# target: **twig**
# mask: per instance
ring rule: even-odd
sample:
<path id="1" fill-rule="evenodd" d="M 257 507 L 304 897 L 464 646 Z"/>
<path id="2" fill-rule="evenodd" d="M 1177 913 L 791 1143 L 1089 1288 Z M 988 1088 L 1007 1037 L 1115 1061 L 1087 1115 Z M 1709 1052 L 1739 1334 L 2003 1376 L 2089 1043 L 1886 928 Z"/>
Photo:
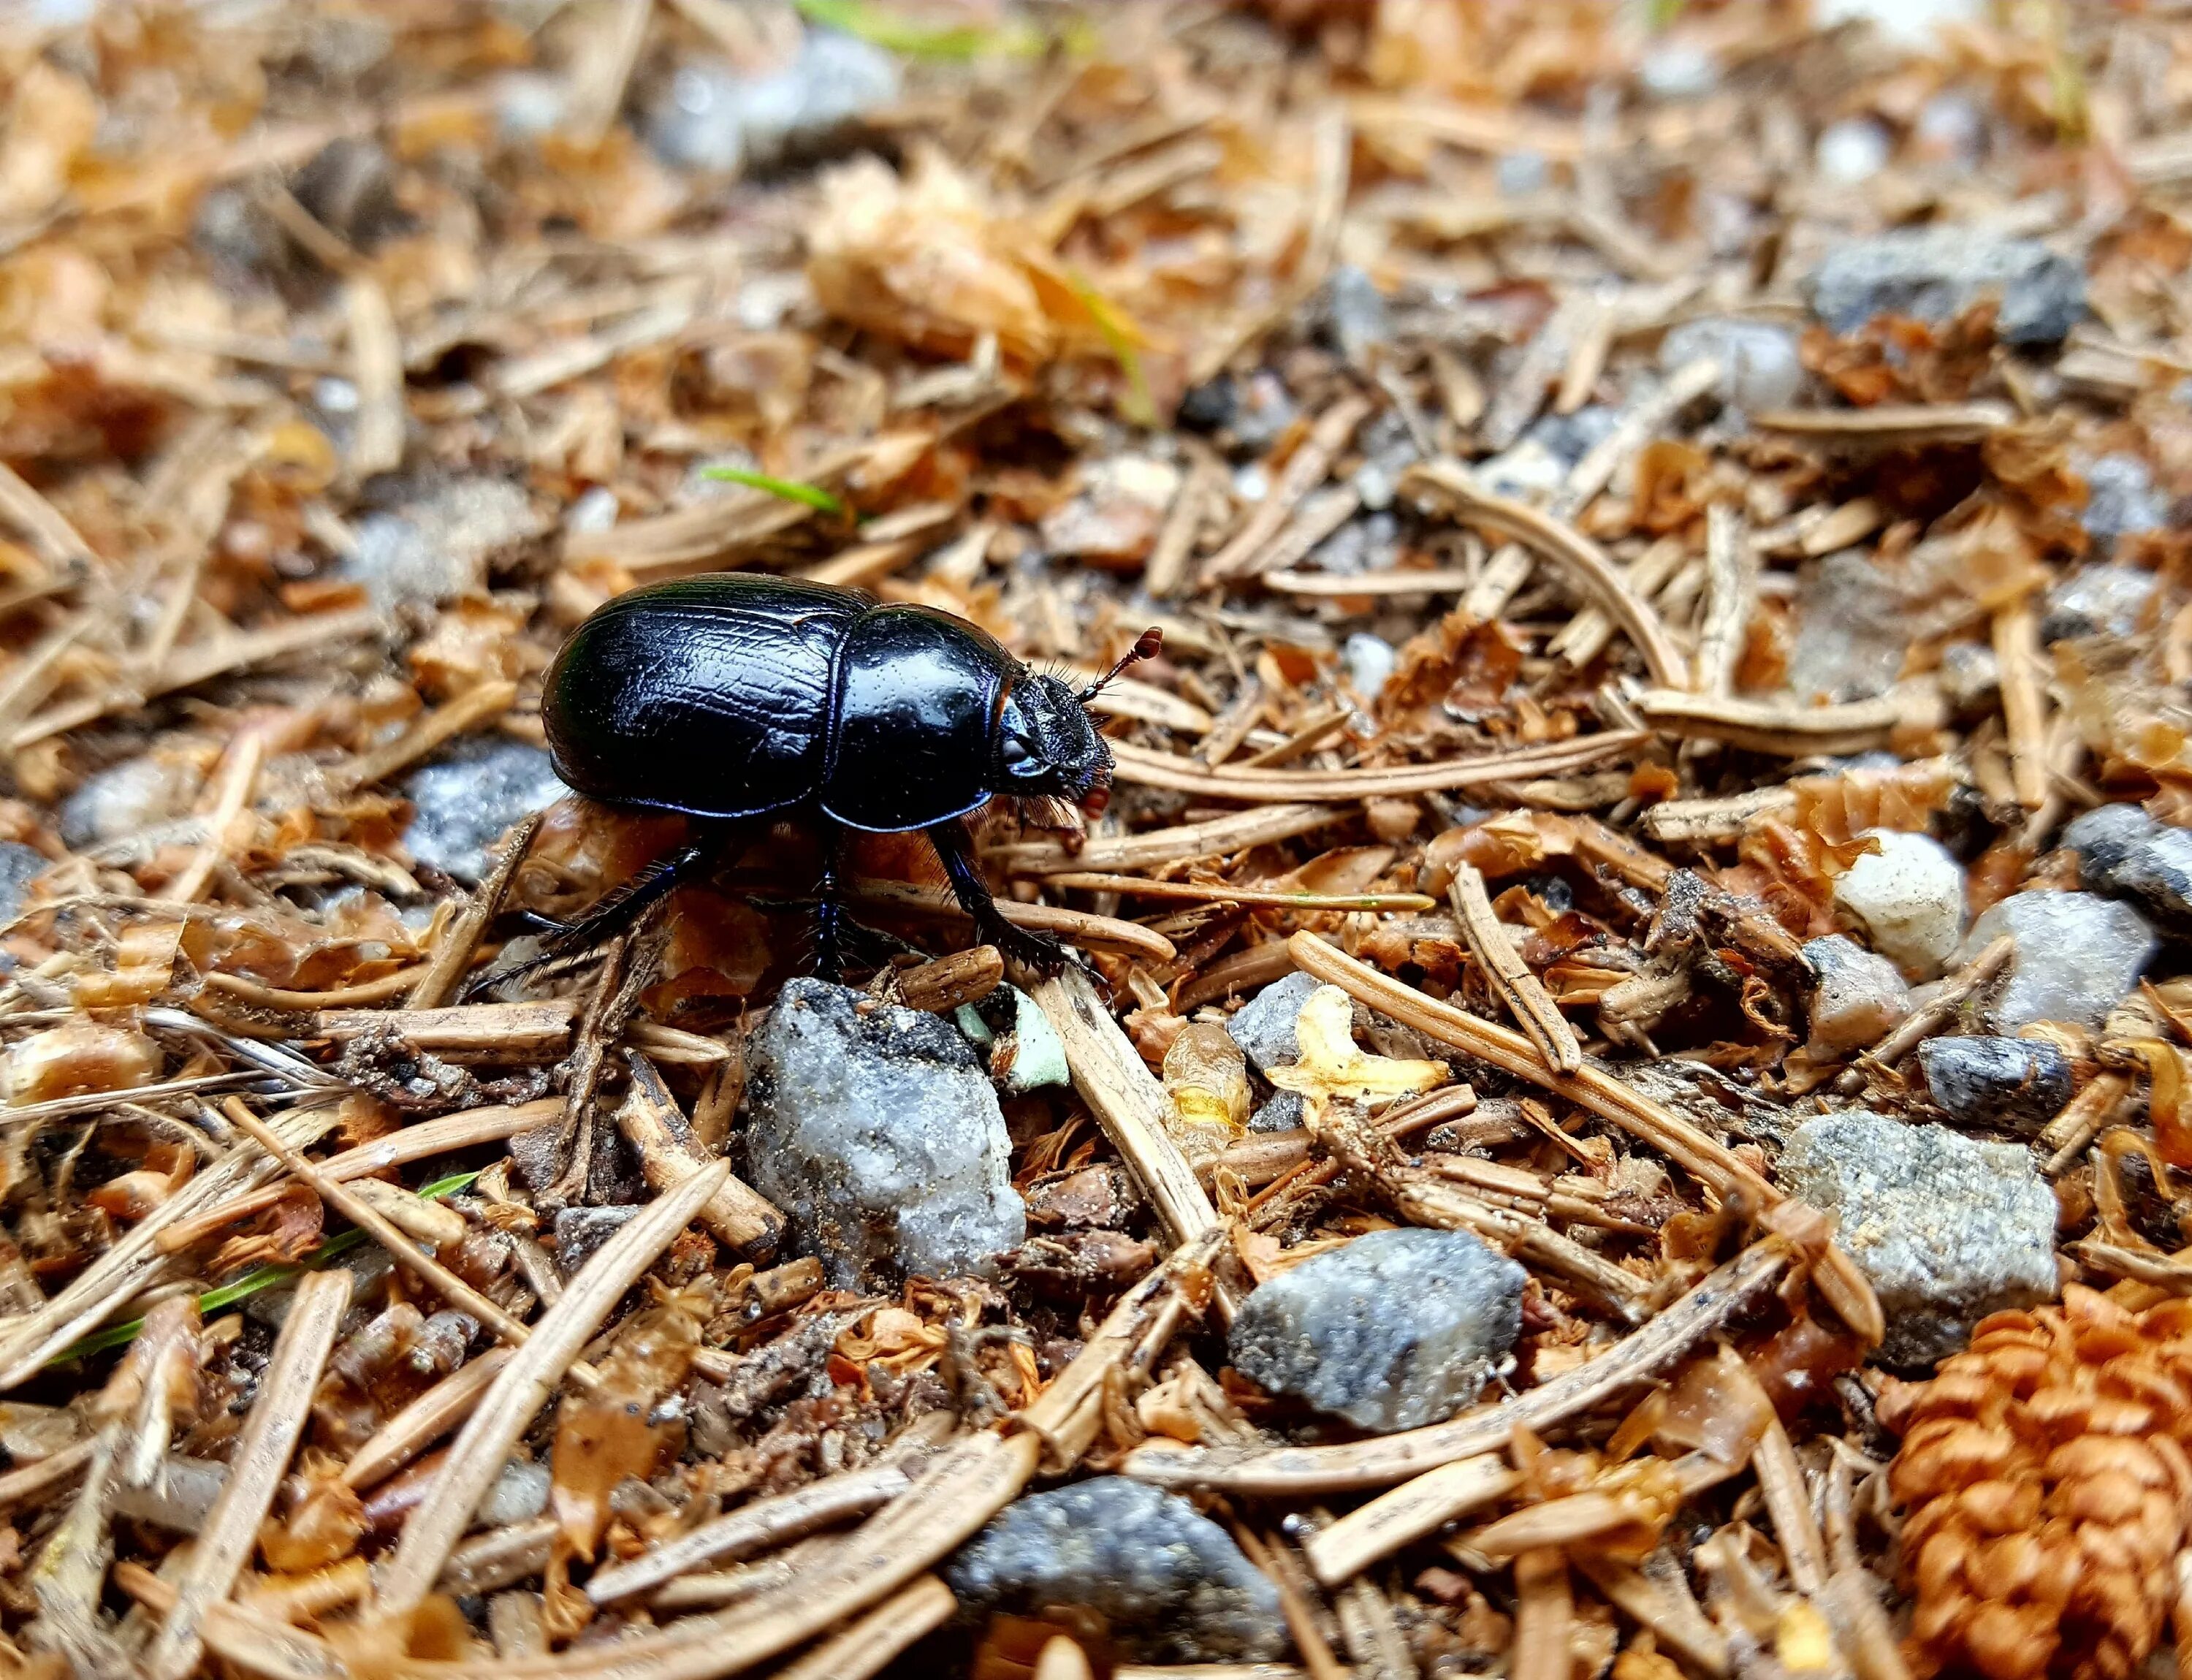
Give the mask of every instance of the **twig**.
<path id="1" fill-rule="evenodd" d="M 870 1680 L 920 1638 L 946 1623 L 958 1608 L 950 1590 L 934 1575 L 925 1575 L 804 1656 L 778 1671 L 777 1680 Z"/>
<path id="2" fill-rule="evenodd" d="M 1375 913 L 1419 912 L 1436 908 L 1436 900 L 1424 894 L 1411 893 L 1323 894 L 1236 886 L 1223 883 L 1156 880 L 1138 876 L 1075 871 L 1046 877 L 1046 885 L 1059 889 L 1114 892 L 1127 896 L 1202 903 L 1225 903 L 1303 911 L 1350 911 Z"/>
<path id="3" fill-rule="evenodd" d="M 1776 1237 L 1752 1244 L 1608 1351 L 1514 1398 L 1441 1424 L 1341 1446 L 1266 1449 L 1188 1449 L 1153 1443 L 1137 1449 L 1125 1461 L 1124 1472 L 1162 1487 L 1222 1489 L 1258 1497 L 1282 1497 L 1381 1487 L 1504 1447 L 1518 1426 L 1540 1431 L 1594 1408 L 1652 1376 L 1710 1337 L 1753 1302 L 1791 1264 L 1791 1250 Z"/>
<path id="4" fill-rule="evenodd" d="M 1270 805 L 1216 819 L 1125 837 L 1091 838 L 1076 850 L 1052 842 L 1021 843 L 987 850 L 983 855 L 1013 874 L 1036 875 L 1096 870 L 1135 870 L 1218 857 L 1306 833 L 1343 820 L 1345 814 L 1313 804 Z"/>
<path id="5" fill-rule="evenodd" d="M 299 991 L 264 986 L 244 976 L 216 971 L 203 975 L 206 987 L 253 1007 L 288 1011 L 356 1007 L 387 1001 L 412 990 L 425 970 L 425 964 L 415 964 L 372 980 L 320 991 Z"/>
<path id="6" fill-rule="evenodd" d="M 1814 706 L 1783 700 L 1747 700 L 1654 689 L 1636 697 L 1635 708 L 1655 729 L 1685 739 L 1716 740 L 1752 751 L 1791 757 L 1852 753 L 1886 746 L 1898 729 L 1939 727 L 1947 716 L 1938 689 L 1931 682 L 1909 683 L 1878 699 Z"/>
<path id="7" fill-rule="evenodd" d="M 1177 593 L 1186 578 L 1195 542 L 1207 509 L 1225 483 L 1224 467 L 1214 453 L 1197 442 L 1190 446 L 1190 466 L 1181 483 L 1145 569 L 1144 583 L 1152 599 L 1165 600 Z"/>
<path id="8" fill-rule="evenodd" d="M 1212 769 L 1196 761 L 1120 742 L 1112 743 L 1116 780 L 1211 797 L 1254 802 L 1287 801 L 1348 801 L 1448 791 L 1567 772 L 1636 748 L 1650 738 L 1640 731 L 1608 731 L 1573 740 L 1436 763 L 1336 771 Z"/>
<path id="9" fill-rule="evenodd" d="M 1527 1551 L 1515 1558 L 1516 1609 L 1513 1640 L 1509 1654 L 1508 1680 L 1568 1680 L 1573 1664 L 1570 1645 L 1574 1606 L 1564 1555 L 1557 1547 Z"/>
<path id="10" fill-rule="evenodd" d="M 617 1302 L 689 1222 L 729 1174 L 728 1164 L 718 1163 L 659 1197 L 609 1239 L 571 1282 L 561 1300 L 548 1308 L 477 1405 L 432 1483 L 406 1523 L 374 1602 L 380 1613 L 394 1615 L 414 1609 L 432 1588 L 444 1563 L 521 1432 L 528 1426 Z"/>
<path id="11" fill-rule="evenodd" d="M 389 300 L 378 282 L 360 272 L 351 276 L 344 289 L 352 376 L 359 397 L 347 465 L 352 480 L 360 481 L 400 466 L 404 454 L 406 415 L 401 343 Z"/>
<path id="12" fill-rule="evenodd" d="M 2019 803 L 2030 811 L 2045 805 L 2048 797 L 2046 694 L 2041 678 L 2038 618 L 2029 598 L 2022 597 L 1996 611 L 1992 620 L 1992 638 L 1998 666 L 2001 704 L 2011 759 L 2012 774 Z"/>
<path id="13" fill-rule="evenodd" d="M 1817 1595 L 1825 1588 L 1829 1574 L 1825 1543 L 1813 1511 L 1803 1471 L 1786 1430 L 1777 1416 L 1769 1419 L 1765 1431 L 1753 1449 L 1751 1461 L 1792 1585 L 1807 1596 Z"/>
<path id="14" fill-rule="evenodd" d="M 1543 985 L 1514 947 L 1491 904 L 1482 874 L 1466 860 L 1458 861 L 1450 889 L 1450 901 L 1467 937 L 1470 951 L 1489 984 L 1530 1037 L 1545 1061 L 1561 1074 L 1574 1074 L 1582 1066 L 1582 1050 L 1573 1030 Z"/>
<path id="15" fill-rule="evenodd" d="M 1785 816 L 1796 809 L 1800 796 L 1787 787 L 1768 787 L 1720 797 L 1665 801 L 1640 814 L 1635 826 L 1649 839 L 1661 844 L 1687 843 L 1698 844 L 1736 840 L 1757 820 Z"/>
<path id="16" fill-rule="evenodd" d="M 1142 1184 L 1173 1243 L 1187 1243 L 1219 1227 L 1219 1217 L 1186 1157 L 1165 1126 L 1167 1105 L 1164 1092 L 1116 1023 L 1088 975 L 1076 968 L 1037 984 L 1031 993 L 1063 1042 L 1075 1087 Z"/>
<path id="17" fill-rule="evenodd" d="M 1000 900 L 996 909 L 1013 926 L 1055 935 L 1083 949 L 1114 952 L 1162 963 L 1171 961 L 1177 953 L 1169 939 L 1133 923 L 1052 906 Z M 901 913 L 945 920 L 966 921 L 966 912 L 956 902 L 939 897 L 933 889 L 910 883 L 859 878 L 849 883 L 848 896 L 859 902 L 887 906 Z"/>
<path id="18" fill-rule="evenodd" d="M 1863 409 L 1763 410 L 1749 416 L 1754 428 L 1833 445 L 1861 449 L 1905 448 L 1934 444 L 1978 442 L 2015 420 L 2014 412 L 2006 404 L 1988 402 L 1903 405 L 1883 403 Z"/>
<path id="19" fill-rule="evenodd" d="M 332 1178 L 281 1139 L 239 1100 L 230 1098 L 223 1105 L 223 1114 L 327 1203 L 374 1238 L 399 1267 L 411 1272 L 434 1292 L 513 1346 L 527 1344 L 531 1334 L 525 1325 L 419 1249 L 420 1244 L 362 1197 Z"/>
<path id="20" fill-rule="evenodd" d="M 448 740 L 481 727 L 508 712 L 517 699 L 517 684 L 505 681 L 483 683 L 420 717 L 394 740 L 331 769 L 327 774 L 330 787 L 345 791 L 378 783 L 431 754 Z"/>
<path id="21" fill-rule="evenodd" d="M 2130 1091 L 2131 1080 L 2125 1075 L 2105 1071 L 2098 1074 L 2069 1100 L 2035 1139 L 2035 1147 L 2047 1152 L 2042 1173 L 2050 1179 L 2059 1176 L 2079 1157 L 2114 1117 Z"/>
<path id="22" fill-rule="evenodd" d="M 197 1532 L 178 1585 L 178 1598 L 141 1660 L 150 1680 L 183 1680 L 197 1666 L 203 1649 L 196 1627 L 205 1605 L 227 1597 L 249 1555 L 309 1418 L 311 1401 L 351 1298 L 351 1274 L 337 1267 L 300 1280 L 229 1464 L 229 1474 L 203 1524 Z"/>
<path id="23" fill-rule="evenodd" d="M 1731 503 L 1714 502 L 1708 509 L 1706 554 L 1707 573 L 1706 605 L 1696 653 L 1694 690 L 1701 695 L 1724 699 L 1732 693 L 1734 673 L 1744 649 L 1748 626 L 1755 605 L 1757 560 L 1742 511 Z"/>
<path id="24" fill-rule="evenodd" d="M 1266 546 L 1280 535 L 1296 505 L 1327 477 L 1333 463 L 1372 410 L 1372 403 L 1359 395 L 1343 397 L 1319 417 L 1308 437 L 1287 460 L 1281 474 L 1234 538 L 1203 563 L 1200 576 L 1206 584 L 1253 572 Z"/>
<path id="25" fill-rule="evenodd" d="M 669 1580 L 708 1564 L 739 1560 L 876 1509 L 906 1491 L 913 1483 L 902 1469 L 885 1464 L 837 1472 L 790 1493 L 757 1500 L 653 1547 L 638 1557 L 600 1570 L 586 1583 L 586 1597 L 603 1608 L 647 1593 Z"/>
<path id="26" fill-rule="evenodd" d="M 478 889 L 443 929 L 425 971 L 405 1000 L 406 1012 L 435 1009 L 446 1005 L 471 966 L 480 940 L 500 909 L 517 869 L 529 851 L 544 815 L 534 812 L 516 825 L 496 852 Z"/>
<path id="27" fill-rule="evenodd" d="M 1308 1603 L 1276 1560 L 1276 1543 L 1268 1542 L 1247 1524 L 1235 1523 L 1233 1534 L 1248 1559 L 1277 1589 L 1284 1620 L 1308 1674 L 1315 1680 L 1349 1680 L 1349 1671 L 1340 1664 L 1324 1636 Z"/>
<path id="28" fill-rule="evenodd" d="M 264 759 L 265 740 L 261 731 L 248 729 L 237 736 L 223 758 L 224 767 L 214 802 L 207 819 L 208 834 L 189 865 L 168 888 L 168 896 L 179 902 L 193 903 L 205 892 L 214 872 L 237 842 L 233 831 L 249 803 Z"/>
<path id="29" fill-rule="evenodd" d="M 1925 1007 L 1911 1014 L 1860 1058 L 1860 1062 L 1887 1071 L 1955 1014 L 1965 1002 L 2000 972 L 2017 949 L 2013 937 L 2006 934 L 1993 941 L 1966 965 L 1947 978 Z"/>
<path id="30" fill-rule="evenodd" d="M 628 1049 L 623 1054 L 631 1075 L 627 1092 L 614 1117 L 618 1129 L 640 1157 L 642 1175 L 651 1189 L 660 1194 L 714 1164 L 694 1137 L 682 1111 L 646 1055 Z M 785 1224 L 783 1213 L 734 1175 L 728 1175 L 721 1189 L 701 1207 L 700 1221 L 725 1245 L 747 1260 L 762 1261 L 773 1253 Z"/>
<path id="31" fill-rule="evenodd" d="M 498 1142 L 551 1120 L 561 1112 L 561 1099 L 550 1098 L 523 1105 L 487 1106 L 420 1122 L 390 1134 L 330 1157 L 317 1164 L 319 1172 L 339 1183 L 374 1175 L 399 1166 L 491 1142 Z M 176 1253 L 220 1232 L 225 1228 L 277 1203 L 286 1193 L 287 1186 L 279 1183 L 222 1201 L 161 1231 L 155 1243 L 162 1253 Z"/>
<path id="32" fill-rule="evenodd" d="M 0 513 L 26 535 L 49 564 L 63 572 L 74 573 L 86 571 L 94 565 L 98 557 L 83 538 L 51 502 L 4 463 L 0 463 Z"/>
<path id="33" fill-rule="evenodd" d="M 1412 466 L 1401 479 L 1401 490 L 1440 500 L 1455 517 L 1528 546 L 1540 557 L 1559 566 L 1622 626 L 1637 649 L 1655 683 L 1675 691 L 1686 689 L 1690 677 L 1687 665 L 1652 608 L 1631 591 L 1617 567 L 1597 546 L 1570 525 L 1516 500 L 1483 490 L 1456 462 L 1441 461 Z"/>
<path id="34" fill-rule="evenodd" d="M 389 1419 L 357 1449 L 344 1469 L 342 1479 L 346 1486 L 362 1491 L 380 1483 L 415 1458 L 425 1447 L 467 1417 L 494 1379 L 515 1353 L 507 1346 L 489 1348 L 425 1391 Z"/>
<path id="35" fill-rule="evenodd" d="M 1429 1471 L 1387 1491 L 1317 1531 L 1304 1545 L 1305 1557 L 1320 1582 L 1328 1589 L 1339 1587 L 1382 1557 L 1431 1534 L 1459 1517 L 1506 1497 L 1521 1480 L 1496 1451 L 1459 1460 Z"/>

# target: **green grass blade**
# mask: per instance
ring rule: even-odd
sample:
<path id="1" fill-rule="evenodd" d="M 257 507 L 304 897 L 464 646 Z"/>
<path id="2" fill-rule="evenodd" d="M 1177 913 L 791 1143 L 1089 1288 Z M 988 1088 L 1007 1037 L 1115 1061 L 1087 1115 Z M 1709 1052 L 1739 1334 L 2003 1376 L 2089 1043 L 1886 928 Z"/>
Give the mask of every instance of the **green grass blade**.
<path id="1" fill-rule="evenodd" d="M 1008 31 L 976 25 L 931 25 L 900 14 L 871 0 L 796 0 L 796 9 L 807 21 L 853 36 L 885 49 L 912 57 L 963 62 L 997 52 L 1025 56 L 1042 51 L 1042 39 L 1025 29 Z"/>
<path id="2" fill-rule="evenodd" d="M 352 1229 L 327 1238 L 300 1262 L 271 1264 L 257 1267 L 229 1283 L 202 1294 L 197 1300 L 202 1314 L 208 1314 L 290 1281 L 353 1250 L 368 1240 L 364 1231 Z M 105 1328 L 73 1343 L 48 1362 L 50 1366 L 66 1363 L 124 1346 L 134 1339 L 145 1322 L 140 1318 Z M 476 1171 L 449 1175 L 422 1187 L 415 1193 L 421 1200 L 435 1200 L 470 1186 L 480 1174 Z"/>
<path id="3" fill-rule="evenodd" d="M 843 515 L 847 508 L 839 498 L 815 485 L 730 466 L 714 466 L 702 469 L 703 477 L 734 483 L 796 502 L 831 515 Z"/>
<path id="4" fill-rule="evenodd" d="M 1122 417 L 1136 426 L 1156 427 L 1159 419 L 1138 351 L 1119 311 L 1076 271 L 1068 271 L 1067 279 L 1077 299 L 1087 311 L 1110 351 L 1127 379 L 1129 393 L 1119 409 Z"/>

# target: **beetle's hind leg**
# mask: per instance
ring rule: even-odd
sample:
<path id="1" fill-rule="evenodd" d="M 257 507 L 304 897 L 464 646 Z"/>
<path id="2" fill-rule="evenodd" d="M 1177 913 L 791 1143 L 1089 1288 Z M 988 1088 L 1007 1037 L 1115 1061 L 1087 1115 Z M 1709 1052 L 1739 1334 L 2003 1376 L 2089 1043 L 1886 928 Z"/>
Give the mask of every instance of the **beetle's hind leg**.
<path id="1" fill-rule="evenodd" d="M 625 882 L 609 890 L 575 919 L 565 923 L 528 914 L 530 924 L 545 929 L 539 956 L 505 969 L 477 975 L 465 991 L 467 997 L 593 947 L 631 927 L 649 908 L 678 886 L 707 873 L 720 860 L 734 831 L 729 825 L 714 825 L 700 830 L 693 840 L 647 865 Z"/>
<path id="2" fill-rule="evenodd" d="M 945 868 L 957 900 L 973 922 L 978 940 L 996 946 L 1002 956 L 1047 975 L 1065 969 L 1070 958 L 1063 946 L 1047 937 L 1016 926 L 1003 917 L 975 860 L 972 838 L 962 820 L 956 818 L 924 830 Z"/>
<path id="3" fill-rule="evenodd" d="M 816 889 L 816 906 L 814 973 L 817 978 L 832 984 L 842 983 L 843 967 L 843 934 L 846 923 L 841 895 L 840 868 L 843 849 L 843 834 L 841 826 L 823 818 L 822 859 Z"/>

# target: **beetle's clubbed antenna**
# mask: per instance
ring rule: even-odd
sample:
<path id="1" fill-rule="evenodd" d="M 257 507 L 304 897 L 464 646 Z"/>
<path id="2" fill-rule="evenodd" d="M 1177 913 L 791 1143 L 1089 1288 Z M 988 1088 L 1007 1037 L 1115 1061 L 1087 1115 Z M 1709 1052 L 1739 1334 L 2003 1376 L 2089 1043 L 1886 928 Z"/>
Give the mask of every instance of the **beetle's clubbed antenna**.
<path id="1" fill-rule="evenodd" d="M 1105 675 L 1078 693 L 1076 698 L 1084 706 L 1094 698 L 1110 683 L 1133 665 L 1156 658 L 1162 649 L 1162 633 L 1160 627 L 1152 626 L 1143 632 L 1126 654 L 1115 663 Z"/>

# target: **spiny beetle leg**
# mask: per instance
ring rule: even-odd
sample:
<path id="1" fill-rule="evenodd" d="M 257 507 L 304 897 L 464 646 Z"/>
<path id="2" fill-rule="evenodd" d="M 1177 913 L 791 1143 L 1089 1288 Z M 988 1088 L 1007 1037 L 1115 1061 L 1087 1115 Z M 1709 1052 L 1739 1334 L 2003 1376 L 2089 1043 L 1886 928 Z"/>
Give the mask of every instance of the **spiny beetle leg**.
<path id="1" fill-rule="evenodd" d="M 956 819 L 925 829 L 943 865 L 960 904 L 973 922 L 978 940 L 996 946 L 1003 957 L 1047 975 L 1060 972 L 1070 960 L 1065 948 L 1051 938 L 1019 928 L 1006 919 L 997 906 L 975 861 L 972 840 L 962 820 Z"/>
<path id="2" fill-rule="evenodd" d="M 814 973 L 817 978 L 832 984 L 841 984 L 843 967 L 842 936 L 845 920 L 841 900 L 840 865 L 843 836 L 839 826 L 823 818 L 822 860 L 817 883 Z"/>

